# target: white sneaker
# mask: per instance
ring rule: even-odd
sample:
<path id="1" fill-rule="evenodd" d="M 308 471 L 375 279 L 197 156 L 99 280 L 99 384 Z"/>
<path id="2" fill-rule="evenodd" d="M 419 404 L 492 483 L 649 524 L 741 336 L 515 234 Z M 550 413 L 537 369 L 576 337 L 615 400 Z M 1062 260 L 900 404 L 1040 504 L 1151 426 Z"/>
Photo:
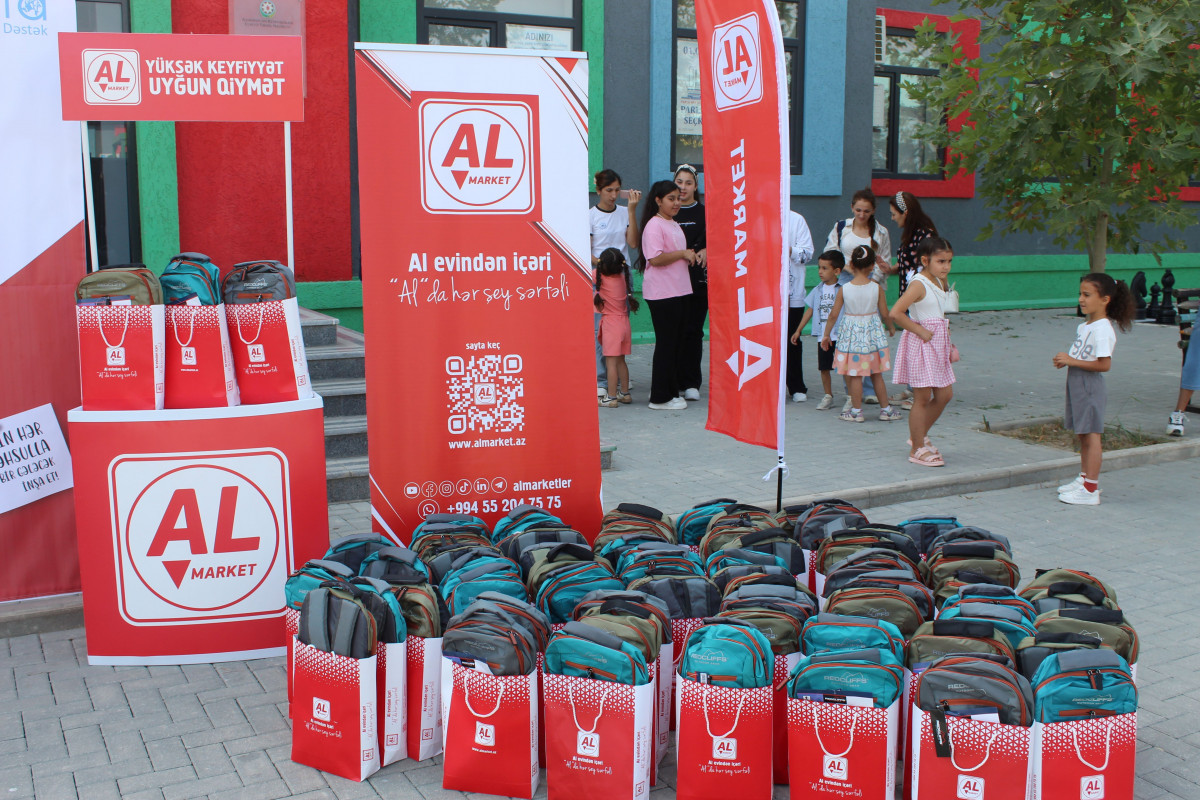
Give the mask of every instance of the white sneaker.
<path id="1" fill-rule="evenodd" d="M 1100 490 L 1098 489 L 1094 492 L 1090 492 L 1081 485 L 1077 488 L 1070 491 L 1059 494 L 1058 498 L 1060 502 L 1075 505 L 1100 505 Z"/>
<path id="2" fill-rule="evenodd" d="M 687 408 L 687 402 L 682 398 L 676 397 L 664 403 L 649 403 L 649 408 L 653 410 L 681 410 Z"/>
<path id="3" fill-rule="evenodd" d="M 802 392 L 797 392 L 792 395 L 792 401 L 798 403 L 805 402 L 807 399 L 807 394 Z"/>
<path id="4" fill-rule="evenodd" d="M 607 387 L 603 385 L 597 385 L 597 396 L 602 397 L 607 394 Z"/>
<path id="5" fill-rule="evenodd" d="M 846 399 L 844 404 L 842 408 L 842 413 L 849 412 L 852 408 L 852 399 L 848 396 Z"/>
<path id="6" fill-rule="evenodd" d="M 1062 494 L 1063 493 L 1071 492 L 1083 487 L 1084 478 L 1082 474 L 1080 474 L 1075 479 L 1068 483 L 1058 487 L 1058 493 Z"/>
<path id="7" fill-rule="evenodd" d="M 824 394 L 820 402 L 816 407 L 817 410 L 828 410 L 832 406 L 833 400 L 833 396 L 830 394 Z"/>
<path id="8" fill-rule="evenodd" d="M 682 396 L 684 400 L 697 401 L 700 399 L 699 389 L 695 388 L 689 388 L 683 391 Z"/>
<path id="9" fill-rule="evenodd" d="M 1166 429 L 1167 434 L 1171 436 L 1182 436 L 1184 433 L 1184 427 L 1186 420 L 1184 413 L 1180 411 L 1170 413 L 1169 422 Z"/>
<path id="10" fill-rule="evenodd" d="M 879 405 L 880 403 L 879 398 L 875 395 L 868 395 L 863 398 L 863 402 L 866 404 Z"/>

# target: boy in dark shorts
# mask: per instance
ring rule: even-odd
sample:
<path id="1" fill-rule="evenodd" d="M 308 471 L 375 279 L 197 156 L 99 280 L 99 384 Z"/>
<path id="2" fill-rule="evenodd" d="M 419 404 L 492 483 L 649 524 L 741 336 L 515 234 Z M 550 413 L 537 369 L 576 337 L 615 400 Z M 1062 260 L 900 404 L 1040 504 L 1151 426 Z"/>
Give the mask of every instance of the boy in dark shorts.
<path id="1" fill-rule="evenodd" d="M 812 319 L 812 334 L 819 343 L 825 331 L 825 325 L 831 311 L 839 289 L 838 277 L 845 265 L 845 258 L 839 250 L 830 250 L 821 254 L 818 260 L 818 271 L 820 283 L 811 290 L 805 299 L 806 306 L 802 319 L 789 340 L 794 344 L 798 343 L 803 329 Z M 817 358 L 824 394 L 816 410 L 827 410 L 833 405 L 832 386 L 832 376 L 835 341 L 827 351 L 817 346 Z M 830 338 L 836 339 L 836 331 Z"/>

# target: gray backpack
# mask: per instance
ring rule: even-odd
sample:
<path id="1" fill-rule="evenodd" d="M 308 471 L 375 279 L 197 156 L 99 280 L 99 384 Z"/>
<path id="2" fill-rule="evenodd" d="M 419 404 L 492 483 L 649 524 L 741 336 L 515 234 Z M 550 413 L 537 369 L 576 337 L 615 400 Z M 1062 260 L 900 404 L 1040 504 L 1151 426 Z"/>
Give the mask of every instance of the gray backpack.
<path id="1" fill-rule="evenodd" d="M 481 660 L 486 662 L 495 675 L 527 675 L 535 671 L 537 651 L 549 638 L 549 623 L 539 611 L 528 604 L 506 596 L 502 604 L 491 599 L 496 593 L 484 592 L 463 612 L 452 618 L 443 636 L 442 651 L 444 655 Z"/>
<path id="2" fill-rule="evenodd" d="M 301 607 L 298 634 L 299 641 L 311 645 L 319 650 L 357 659 L 367 658 L 375 654 L 378 632 L 378 620 L 349 588 L 319 587 L 307 593 Z"/>
<path id="3" fill-rule="evenodd" d="M 223 281 L 222 292 L 225 304 L 241 304 L 275 300 L 283 300 L 296 297 L 296 283 L 291 269 L 277 261 L 271 260 L 243 262 L 235 265 Z"/>
<path id="4" fill-rule="evenodd" d="M 962 716 L 985 713 L 997 713 L 1001 723 L 1029 727 L 1033 722 L 1033 693 L 1028 679 L 999 660 L 1008 661 L 1007 657 L 997 656 L 991 658 L 981 655 L 948 655 L 935 661 L 919 675 L 914 698 L 915 704 L 935 717 L 935 744 L 937 739 L 938 715 L 943 723 L 946 715 Z"/>

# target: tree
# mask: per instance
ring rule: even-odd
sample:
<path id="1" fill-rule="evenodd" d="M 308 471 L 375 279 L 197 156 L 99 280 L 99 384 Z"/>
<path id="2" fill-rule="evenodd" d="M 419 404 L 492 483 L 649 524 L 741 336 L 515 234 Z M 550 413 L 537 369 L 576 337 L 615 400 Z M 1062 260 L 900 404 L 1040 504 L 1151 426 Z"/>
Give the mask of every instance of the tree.
<path id="1" fill-rule="evenodd" d="M 1182 241 L 1164 236 L 1145 243 L 1140 235 L 1146 225 L 1183 229 L 1197 220 L 1179 198 L 1179 189 L 1200 176 L 1200 41 L 1197 37 L 1200 0 L 1009 0 L 1005 3 L 956 0 L 964 15 L 981 20 L 980 58 L 965 59 L 954 38 L 936 34 L 929 20 L 918 29 L 918 47 L 931 49 L 943 79 L 914 87 L 913 94 L 932 108 L 943 108 L 950 120 L 966 115 L 969 121 L 955 132 L 943 124 L 923 125 L 917 137 L 947 150 L 945 169 L 975 171 L 979 194 L 989 203 L 991 220 L 978 238 L 1000 233 L 1045 231 L 1062 247 L 1086 250 L 1092 271 L 1104 271 L 1107 252 L 1160 252 L 1182 249 Z"/>

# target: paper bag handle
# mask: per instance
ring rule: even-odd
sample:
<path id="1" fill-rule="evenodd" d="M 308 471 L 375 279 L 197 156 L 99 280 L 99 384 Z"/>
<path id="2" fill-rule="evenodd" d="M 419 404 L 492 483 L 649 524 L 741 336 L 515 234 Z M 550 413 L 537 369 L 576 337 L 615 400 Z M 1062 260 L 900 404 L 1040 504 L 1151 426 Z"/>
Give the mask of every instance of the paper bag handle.
<path id="1" fill-rule="evenodd" d="M 701 685 L 701 694 L 703 711 L 706 723 L 706 730 L 711 739 L 724 738 L 728 738 L 736 729 L 739 723 L 741 714 L 745 703 L 745 693 L 739 691 L 739 700 L 734 722 L 730 730 L 723 734 L 717 735 L 712 732 L 707 703 L 708 690 L 713 685 L 705 683 Z"/>
<path id="2" fill-rule="evenodd" d="M 826 756 L 838 758 L 846 756 L 853 749 L 855 731 L 857 720 L 860 714 L 852 713 L 852 722 L 850 729 L 849 743 L 846 749 L 842 753 L 836 754 L 830 753 L 824 744 L 822 740 L 818 725 L 818 708 L 825 704 L 817 703 L 813 703 L 813 725 L 817 740 L 819 745 Z"/>
<path id="3" fill-rule="evenodd" d="M 464 703 L 473 716 L 479 719 L 485 719 L 492 716 L 500 709 L 501 703 L 505 688 L 505 683 L 501 682 L 499 691 L 497 695 L 495 707 L 489 712 L 485 714 L 481 714 L 472 707 L 470 700 L 469 692 L 470 674 L 478 672 L 475 670 L 465 670 L 463 679 Z"/>
<path id="4" fill-rule="evenodd" d="M 1107 769 L 1111 754 L 1111 738 L 1115 723 L 1111 722 L 1106 726 L 1105 747 L 1105 758 L 1103 764 L 1099 766 L 1093 765 L 1083 757 L 1078 740 L 1078 733 L 1077 726 L 1071 726 L 1074 748 L 1079 761 L 1092 770 L 1098 773 L 1102 773 Z"/>
<path id="5" fill-rule="evenodd" d="M 973 767 L 968 768 L 958 765 L 955 759 L 952 737 L 952 729 L 947 716 L 947 739 L 951 752 L 951 763 L 958 771 L 967 773 L 976 771 L 980 769 L 986 764 L 990 757 L 990 751 L 991 747 L 998 735 L 999 730 L 993 730 L 986 746 L 984 758 L 981 762 Z"/>

